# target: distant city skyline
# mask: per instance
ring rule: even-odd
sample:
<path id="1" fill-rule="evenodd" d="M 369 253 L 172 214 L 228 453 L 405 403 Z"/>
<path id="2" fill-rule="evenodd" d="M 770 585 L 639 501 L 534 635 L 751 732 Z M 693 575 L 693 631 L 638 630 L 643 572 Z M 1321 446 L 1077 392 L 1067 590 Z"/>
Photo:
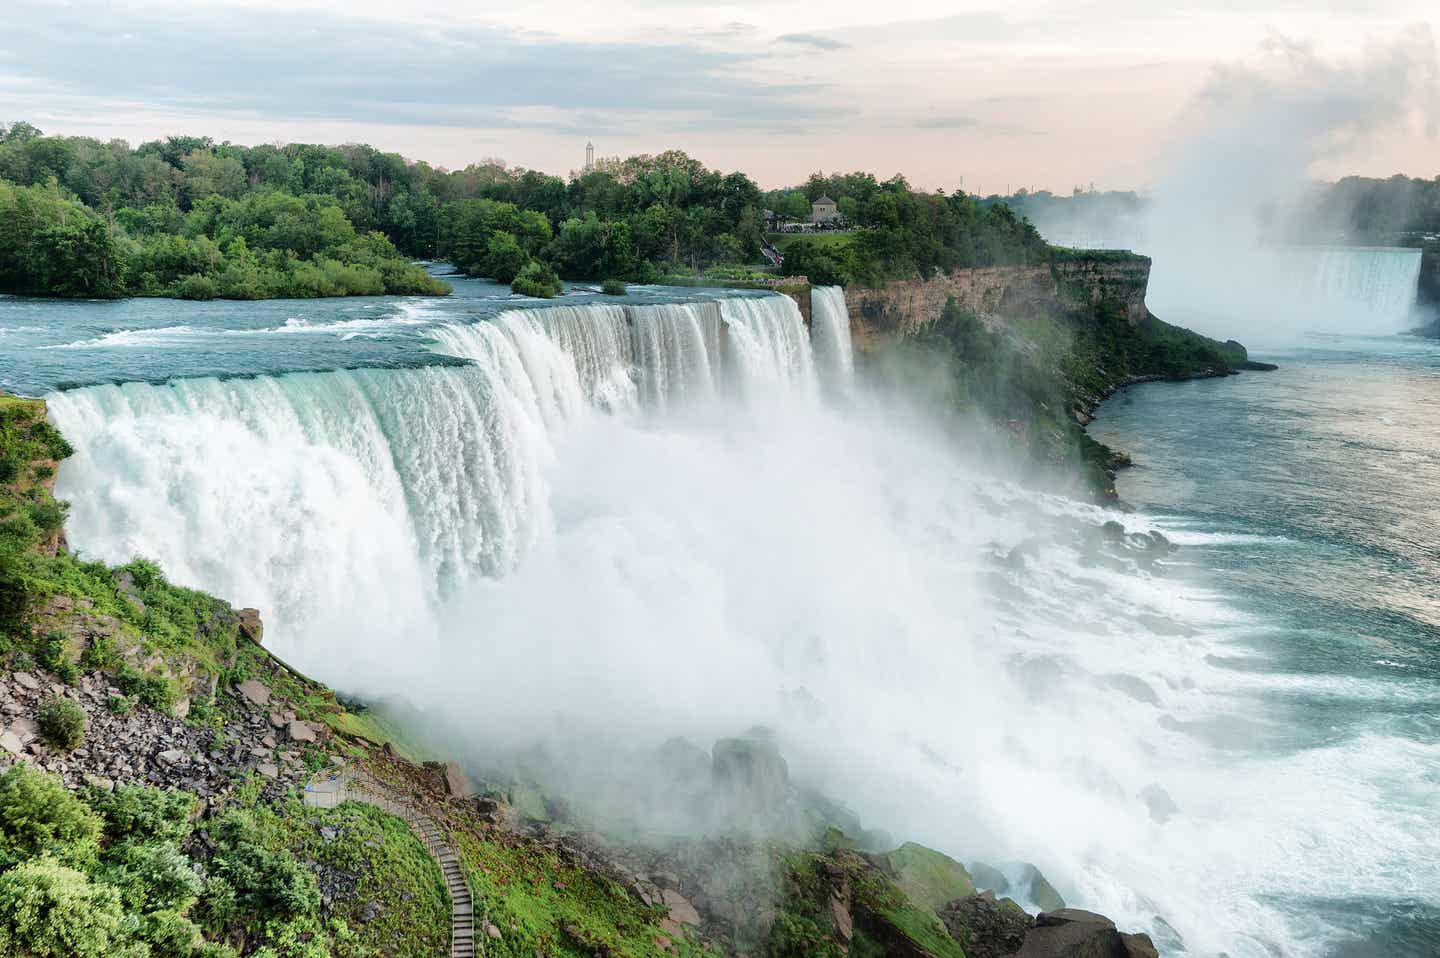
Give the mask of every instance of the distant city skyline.
<path id="1" fill-rule="evenodd" d="M 624 0 L 577 9 L 556 0 L 478 12 L 459 2 L 439 2 L 401 18 L 379 0 L 314 0 L 310 3 L 137 0 L 121 4 L 15 0 L 0 46 L 0 121 L 28 120 L 49 132 L 141 141 L 184 132 L 237 142 L 364 142 L 451 170 L 490 157 L 560 175 L 582 168 L 587 140 L 601 157 L 682 149 L 715 168 L 745 170 L 766 188 L 797 184 L 814 171 L 868 170 L 883 178 L 902 172 L 916 187 L 989 193 L 1020 187 L 1066 192 L 1076 185 L 1144 190 L 1164 174 L 1166 151 L 1213 102 L 1215 85 L 1249 74 L 1345 97 L 1329 87 L 1387 76 L 1411 98 L 1389 121 L 1333 150 L 1320 141 L 1314 175 L 1440 175 L 1440 81 L 1435 64 L 1433 3 L 1408 0 L 1330 3 L 1319 13 L 1294 0 L 1238 5 L 1221 0 L 1167 6 L 1119 0 L 1076 3 L 1024 0 L 1005 5 L 898 0 L 879 9 L 849 0 L 828 4 L 822 19 L 801 2 Z"/>

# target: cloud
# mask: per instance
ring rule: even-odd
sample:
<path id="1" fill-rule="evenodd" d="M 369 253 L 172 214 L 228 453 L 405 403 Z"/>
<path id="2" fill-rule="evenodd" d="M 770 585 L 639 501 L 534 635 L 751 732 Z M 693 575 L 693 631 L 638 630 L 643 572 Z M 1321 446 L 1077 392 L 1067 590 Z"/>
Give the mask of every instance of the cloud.
<path id="1" fill-rule="evenodd" d="M 846 109 L 817 103 L 820 88 L 811 83 L 761 82 L 745 69 L 753 55 L 678 41 L 655 43 L 581 43 L 487 27 L 453 26 L 442 29 L 404 23 L 371 21 L 323 13 L 167 6 L 117 13 L 99 4 L 50 5 L 39 0 L 14 0 L 0 48 L 9 80 L 0 89 L 13 110 L 90 97 L 92 111 L 123 104 L 184 113 L 481 128 L 526 128 L 570 132 L 576 116 L 626 123 L 640 117 L 696 119 L 733 129 L 795 128 L 843 115 Z M 24 96 L 25 89 L 44 91 L 43 100 Z"/>
<path id="2" fill-rule="evenodd" d="M 825 51 L 833 51 L 848 48 L 850 44 L 815 34 L 805 33 L 792 33 L 779 36 L 776 41 L 813 47 Z"/>

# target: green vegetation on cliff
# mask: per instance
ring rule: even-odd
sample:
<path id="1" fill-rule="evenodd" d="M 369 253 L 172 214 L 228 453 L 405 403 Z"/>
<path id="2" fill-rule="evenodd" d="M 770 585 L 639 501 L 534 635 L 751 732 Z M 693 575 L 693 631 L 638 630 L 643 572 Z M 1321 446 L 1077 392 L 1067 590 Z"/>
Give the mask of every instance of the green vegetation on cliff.
<path id="1" fill-rule="evenodd" d="M 71 792 L 55 777 L 19 764 L 0 775 L 0 953 L 45 958 L 161 958 L 216 958 L 253 954 L 282 958 L 321 958 L 391 953 L 442 954 L 449 941 L 449 913 L 439 868 L 404 823 L 371 807 L 346 804 L 331 810 L 304 809 L 296 799 L 276 806 L 259 802 L 257 789 L 244 790 L 219 816 L 195 823 L 196 797 L 180 791 L 133 784 Z"/>
<path id="2" fill-rule="evenodd" d="M 1130 320 L 1129 301 L 1143 302 L 1144 289 L 1127 289 L 1123 281 L 1085 282 L 1055 270 L 1058 295 L 1046 303 L 1008 310 L 1003 317 L 981 317 L 950 298 L 938 320 L 921 326 L 918 332 L 897 347 L 902 354 L 942 360 L 945 370 L 939 402 L 952 409 L 974 411 L 1030 458 L 1055 466 L 1066 481 L 1078 476 L 1089 491 L 1113 496 L 1113 472 L 1125 458 L 1090 438 L 1082 427 L 1092 409 L 1116 388 L 1139 379 L 1177 379 L 1226 374 L 1249 365 L 1244 347 L 1234 342 L 1222 343 L 1162 321 L 1147 312 L 1136 323 Z M 1144 263 L 1143 257 L 1116 252 L 1095 262 Z M 1060 262 L 1085 264 L 1087 258 L 1077 251 L 1060 251 Z"/>

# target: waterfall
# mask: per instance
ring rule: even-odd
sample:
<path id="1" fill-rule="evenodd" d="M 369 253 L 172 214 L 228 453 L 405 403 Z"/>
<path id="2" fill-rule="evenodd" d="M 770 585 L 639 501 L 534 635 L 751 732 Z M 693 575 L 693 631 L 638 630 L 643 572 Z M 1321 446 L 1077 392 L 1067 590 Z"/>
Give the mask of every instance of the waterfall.
<path id="1" fill-rule="evenodd" d="M 375 636 L 378 649 L 398 635 L 425 631 L 436 607 L 470 581 L 509 574 L 552 527 L 547 474 L 559 440 L 597 415 L 661 414 L 678 402 L 712 399 L 727 383 L 748 396 L 760 391 L 809 397 L 814 383 L 813 363 L 798 308 L 782 295 L 636 307 L 603 304 L 509 310 L 491 320 L 433 328 L 435 349 L 468 361 L 466 366 L 359 370 L 95 386 L 50 395 L 51 414 L 77 451 L 59 472 L 59 493 L 75 502 L 67 531 L 77 549 L 115 563 L 139 554 L 160 560 L 175 579 L 263 609 L 278 648 L 306 663 L 334 651 L 303 646 L 314 635 Z"/>
<path id="2" fill-rule="evenodd" d="M 1286 278 L 1293 284 L 1300 307 L 1321 313 L 1360 319 L 1363 324 L 1358 331 L 1388 333 L 1408 327 L 1417 300 L 1422 251 L 1415 249 L 1364 247 L 1295 247 L 1285 250 Z"/>
<path id="3" fill-rule="evenodd" d="M 1360 335 L 1389 335 L 1415 325 L 1412 313 L 1417 299 L 1421 251 L 1416 249 L 1351 247 L 1208 246 L 1198 238 L 1168 237 L 1164 246 L 1146 251 L 1156 254 L 1146 303 L 1161 318 L 1221 338 L 1235 336 L 1251 346 L 1313 332 Z"/>
<path id="4" fill-rule="evenodd" d="M 837 286 L 813 287 L 811 295 L 812 311 L 811 336 L 816 362 L 825 381 L 833 385 L 847 385 L 853 377 L 853 354 L 849 316 L 842 287 Z"/>

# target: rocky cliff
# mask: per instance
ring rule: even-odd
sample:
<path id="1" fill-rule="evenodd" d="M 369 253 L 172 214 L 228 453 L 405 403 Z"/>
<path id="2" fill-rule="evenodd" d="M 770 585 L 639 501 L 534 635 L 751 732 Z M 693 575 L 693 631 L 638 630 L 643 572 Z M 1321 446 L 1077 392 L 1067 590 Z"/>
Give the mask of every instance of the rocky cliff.
<path id="1" fill-rule="evenodd" d="M 1222 343 L 1161 321 L 1145 305 L 1151 259 L 1125 251 L 1075 251 L 1055 249 L 1044 265 L 965 268 L 927 278 L 891 282 L 880 288 L 850 287 L 844 290 L 857 352 L 877 374 L 902 380 L 915 378 L 903 369 L 931 368 L 938 358 L 948 370 L 947 382 L 933 402 L 970 414 L 1020 457 L 1048 467 L 1040 471 L 1065 490 L 1114 497 L 1114 469 L 1130 460 L 1092 441 L 1083 431 L 1100 402 L 1118 388 L 1137 381 L 1221 376 L 1266 366 L 1250 362 L 1242 344 Z M 921 363 L 890 362 L 903 354 Z"/>
<path id="2" fill-rule="evenodd" d="M 1090 254 L 1064 255 L 1048 265 L 1024 267 L 1006 266 L 959 269 L 927 279 L 898 280 L 879 288 L 850 287 L 845 292 L 858 343 L 871 344 L 888 336 L 911 336 L 938 321 L 951 300 L 961 309 L 986 319 L 991 324 L 1002 324 L 1008 318 L 1041 315 L 1057 316 L 1074 309 L 1097 308 L 1104 303 L 1115 303 L 1133 327 L 1151 316 L 1144 302 L 1151 262 L 1150 258 L 1122 252 L 1098 251 Z"/>

